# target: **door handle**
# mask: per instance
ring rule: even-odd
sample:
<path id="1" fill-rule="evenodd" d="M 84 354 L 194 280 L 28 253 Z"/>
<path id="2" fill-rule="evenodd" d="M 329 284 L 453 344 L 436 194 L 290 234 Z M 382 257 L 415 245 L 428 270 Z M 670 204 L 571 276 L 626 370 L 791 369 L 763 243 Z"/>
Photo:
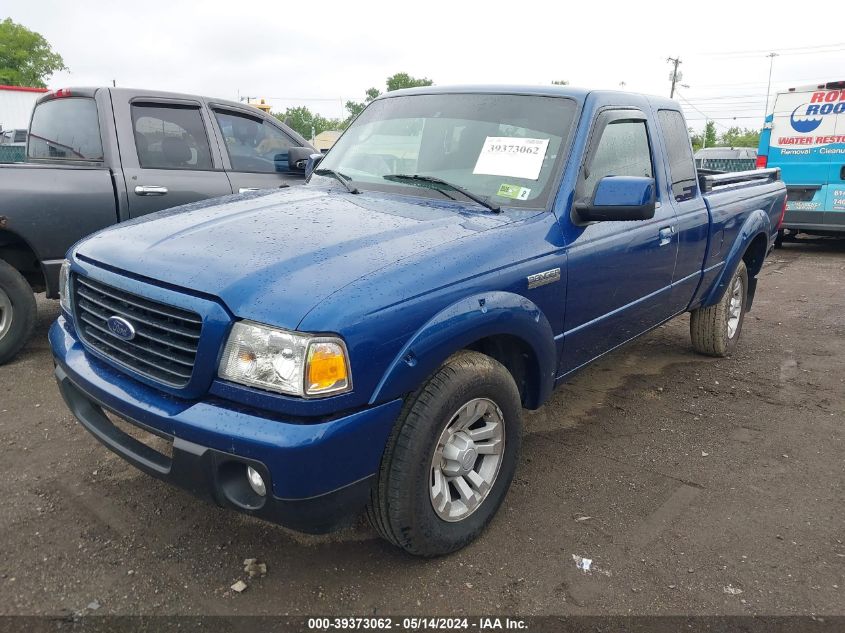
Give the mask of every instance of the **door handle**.
<path id="1" fill-rule="evenodd" d="M 672 242 L 672 237 L 674 233 L 674 227 L 664 227 L 660 228 L 659 233 L 659 245 L 662 246 L 667 245 Z"/>
<path id="2" fill-rule="evenodd" d="M 259 190 L 259 188 L 241 187 L 238 191 L 239 194 L 242 194 L 246 192 L 257 191 Z"/>
<path id="3" fill-rule="evenodd" d="M 141 185 L 135 187 L 134 192 L 135 190 L 136 195 L 145 196 L 159 196 L 164 195 L 168 193 L 167 187 L 161 186 L 139 186 Z"/>

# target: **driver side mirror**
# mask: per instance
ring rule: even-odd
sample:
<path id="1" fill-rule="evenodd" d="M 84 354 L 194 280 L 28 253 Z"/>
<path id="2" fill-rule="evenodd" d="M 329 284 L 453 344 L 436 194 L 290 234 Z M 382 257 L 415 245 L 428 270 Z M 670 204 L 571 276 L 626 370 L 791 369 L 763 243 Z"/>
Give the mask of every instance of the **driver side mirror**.
<path id="1" fill-rule="evenodd" d="M 308 159 L 305 170 L 305 175 L 306 179 L 310 178 L 317 166 L 325 156 L 323 153 L 311 153 Z"/>
<path id="2" fill-rule="evenodd" d="M 292 147 L 288 149 L 288 169 L 291 171 L 305 172 L 310 157 L 313 152 L 312 148 L 302 147 Z"/>
<path id="3" fill-rule="evenodd" d="M 600 180 L 595 189 L 592 199 L 587 203 L 576 203 L 574 209 L 580 220 L 585 222 L 602 221 L 630 221 L 650 219 L 654 217 L 656 206 L 655 179 L 647 177 L 619 176 L 605 176 Z"/>

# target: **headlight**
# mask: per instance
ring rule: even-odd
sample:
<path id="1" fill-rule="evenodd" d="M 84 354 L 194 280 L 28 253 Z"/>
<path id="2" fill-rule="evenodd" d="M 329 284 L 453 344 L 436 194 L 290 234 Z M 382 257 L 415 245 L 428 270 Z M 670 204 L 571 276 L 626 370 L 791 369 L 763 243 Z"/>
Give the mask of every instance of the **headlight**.
<path id="1" fill-rule="evenodd" d="M 71 311 L 69 292 L 70 286 L 70 263 L 68 260 L 64 260 L 60 268 L 59 281 L 59 287 L 60 305 L 69 315 Z"/>
<path id="2" fill-rule="evenodd" d="M 352 384 L 346 347 L 340 338 L 316 336 L 274 328 L 242 320 L 234 325 L 225 346 L 218 371 L 220 377 L 239 383 L 297 396 L 320 396 L 337 394 L 351 390 Z"/>

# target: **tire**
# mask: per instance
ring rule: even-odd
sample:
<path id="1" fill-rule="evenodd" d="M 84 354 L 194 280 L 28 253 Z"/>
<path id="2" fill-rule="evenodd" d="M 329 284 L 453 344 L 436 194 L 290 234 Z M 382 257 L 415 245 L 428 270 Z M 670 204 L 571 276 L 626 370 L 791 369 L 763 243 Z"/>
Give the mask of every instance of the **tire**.
<path id="1" fill-rule="evenodd" d="M 496 513 L 508 490 L 516 468 L 521 441 L 521 403 L 517 386 L 508 370 L 494 359 L 477 352 L 463 351 L 451 356 L 418 391 L 408 397 L 386 446 L 377 480 L 367 510 L 369 520 L 382 537 L 414 555 L 428 557 L 443 555 L 465 547 L 480 534 Z M 481 499 L 473 508 L 458 491 L 460 487 Z M 470 432 L 477 436 L 478 444 L 467 442 Z M 455 475 L 448 484 L 442 468 Z M 488 483 L 486 494 L 478 483 L 481 478 Z M 436 480 L 441 494 L 434 493 Z M 499 453 L 494 452 L 497 438 Z M 473 453 L 476 448 L 484 453 Z"/>
<path id="2" fill-rule="evenodd" d="M 736 348 L 739 340 L 746 310 L 748 287 L 748 273 L 745 263 L 741 261 L 723 296 L 717 304 L 691 311 L 690 329 L 693 348 L 698 352 L 706 355 L 718 357 L 727 357 L 732 355 Z"/>
<path id="3" fill-rule="evenodd" d="M 4 364 L 15 356 L 31 337 L 36 323 L 37 311 L 36 301 L 31 288 L 22 275 L 14 268 L 4 261 L 0 260 L 0 365 Z"/>
<path id="4" fill-rule="evenodd" d="M 777 234 L 774 243 L 774 248 L 780 248 L 783 246 L 785 231 L 782 229 L 777 232 Z"/>

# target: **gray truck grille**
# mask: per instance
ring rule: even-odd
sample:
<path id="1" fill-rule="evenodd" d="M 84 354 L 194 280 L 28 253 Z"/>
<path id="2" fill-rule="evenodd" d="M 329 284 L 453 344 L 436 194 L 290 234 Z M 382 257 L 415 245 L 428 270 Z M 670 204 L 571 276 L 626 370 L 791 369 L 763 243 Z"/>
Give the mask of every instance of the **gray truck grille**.
<path id="1" fill-rule="evenodd" d="M 85 344 L 118 363 L 146 376 L 173 387 L 185 387 L 190 380 L 195 362 L 202 324 L 202 319 L 198 314 L 156 302 L 85 277 L 75 276 L 73 281 L 75 319 L 78 334 Z M 134 329 L 134 337 L 130 340 L 117 336 L 108 325 L 111 317 L 118 317 L 131 324 Z"/>

